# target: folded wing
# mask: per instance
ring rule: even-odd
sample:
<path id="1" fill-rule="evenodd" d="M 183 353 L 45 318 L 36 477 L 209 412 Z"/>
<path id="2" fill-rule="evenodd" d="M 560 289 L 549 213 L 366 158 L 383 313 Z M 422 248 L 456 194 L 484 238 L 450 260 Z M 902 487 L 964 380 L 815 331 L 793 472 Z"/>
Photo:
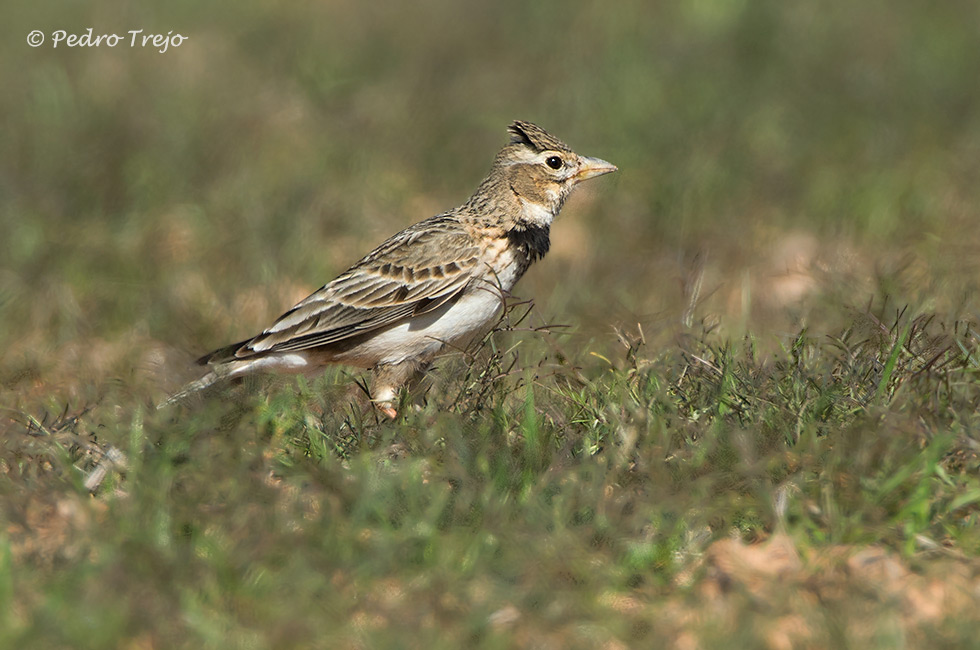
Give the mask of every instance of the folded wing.
<path id="1" fill-rule="evenodd" d="M 427 220 L 398 233 L 334 280 L 321 288 L 286 312 L 270 327 L 254 338 L 216 351 L 202 358 L 200 363 L 216 363 L 265 355 L 276 352 L 300 351 L 336 343 L 430 311 L 458 296 L 474 276 L 479 262 L 479 248 L 460 223 L 451 217 L 444 215 Z"/>

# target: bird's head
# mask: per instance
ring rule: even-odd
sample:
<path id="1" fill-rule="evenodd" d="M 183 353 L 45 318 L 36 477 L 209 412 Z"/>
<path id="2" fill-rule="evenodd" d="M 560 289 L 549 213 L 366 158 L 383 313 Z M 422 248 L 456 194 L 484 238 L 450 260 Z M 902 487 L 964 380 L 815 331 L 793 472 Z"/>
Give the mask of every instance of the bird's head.
<path id="1" fill-rule="evenodd" d="M 507 128 L 512 140 L 497 154 L 490 178 L 494 179 L 499 191 L 512 193 L 521 207 L 521 215 L 518 219 L 527 225 L 548 226 L 557 214 L 574 187 L 582 181 L 618 170 L 616 166 L 601 159 L 576 154 L 564 143 L 533 123 L 522 121 L 516 121 Z"/>

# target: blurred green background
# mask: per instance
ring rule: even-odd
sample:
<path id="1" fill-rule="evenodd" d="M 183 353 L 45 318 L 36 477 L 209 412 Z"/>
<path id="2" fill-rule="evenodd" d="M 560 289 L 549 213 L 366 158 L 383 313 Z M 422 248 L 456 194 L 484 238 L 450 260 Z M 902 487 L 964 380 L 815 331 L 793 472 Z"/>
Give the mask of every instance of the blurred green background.
<path id="1" fill-rule="evenodd" d="M 956 319 L 980 320 L 976 299 L 980 270 L 980 4 L 966 1 L 783 2 L 776 0 L 461 2 L 93 2 L 21 3 L 3 8 L 0 38 L 0 644 L 13 647 L 435 647 L 793 647 L 793 639 L 809 639 L 813 647 L 931 647 L 929 640 L 975 641 L 979 510 L 977 336 Z M 390 424 L 348 406 L 350 378 L 335 370 L 320 384 L 293 382 L 162 412 L 147 408 L 192 375 L 194 356 L 254 333 L 395 231 L 463 202 L 483 178 L 513 119 L 534 120 L 582 153 L 612 161 L 621 170 L 578 189 L 553 228 L 553 249 L 516 288 L 536 303 L 531 322 L 570 325 L 559 335 L 504 335 L 522 345 L 516 370 L 486 379 L 506 365 L 443 366 L 427 409 Z M 796 583 L 780 574 L 763 590 L 730 573 L 719 544 L 764 539 L 785 528 L 809 562 Z M 136 30 L 186 36 L 180 47 L 51 47 L 55 29 L 81 34 Z M 919 591 L 877 582 L 840 550 L 846 544 L 885 548 L 916 564 L 916 575 L 888 555 L 886 575 L 930 582 Z M 126 452 L 130 465 L 91 497 L 81 482 L 109 444 Z M 930 618 L 897 593 L 955 604 Z M 953 575 L 966 587 L 936 596 Z M 25 42 L 32 29 L 47 37 L 39 48 Z"/>
<path id="2" fill-rule="evenodd" d="M 399 228 L 463 202 L 482 177 L 513 118 L 535 120 L 580 151 L 614 161 L 622 171 L 579 192 L 554 228 L 554 253 L 521 283 L 519 295 L 536 298 L 542 319 L 570 325 L 599 346 L 615 325 L 643 323 L 647 333 L 675 327 L 691 299 L 691 286 L 702 268 L 701 305 L 735 331 L 753 324 L 776 330 L 826 312 L 817 296 L 831 292 L 834 302 L 864 303 L 883 281 L 896 299 L 960 307 L 979 277 L 975 206 L 978 202 L 980 11 L 972 2 L 789 3 L 760 1 L 476 3 L 426 0 L 412 3 L 174 3 L 56 2 L 7 9 L 3 28 L 0 158 L 0 371 L 5 389 L 46 374 L 57 355 L 96 366 L 85 350 L 102 347 L 104 372 L 121 373 L 135 361 L 114 346 L 159 346 L 191 355 L 250 334 Z M 175 49 L 50 46 L 56 28 L 82 34 L 90 26 L 95 33 L 176 32 L 188 39 Z M 44 45 L 31 49 L 24 39 L 35 28 L 48 35 Z"/>

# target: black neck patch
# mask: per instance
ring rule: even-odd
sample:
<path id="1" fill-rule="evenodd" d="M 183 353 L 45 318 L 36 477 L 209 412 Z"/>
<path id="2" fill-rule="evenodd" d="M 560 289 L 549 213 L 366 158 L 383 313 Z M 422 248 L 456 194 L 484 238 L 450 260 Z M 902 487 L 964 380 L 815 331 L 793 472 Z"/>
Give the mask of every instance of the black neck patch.
<path id="1" fill-rule="evenodd" d="M 548 226 L 523 225 L 509 230 L 507 236 L 510 243 L 524 254 L 530 263 L 542 258 L 548 251 L 550 247 L 550 230 Z"/>

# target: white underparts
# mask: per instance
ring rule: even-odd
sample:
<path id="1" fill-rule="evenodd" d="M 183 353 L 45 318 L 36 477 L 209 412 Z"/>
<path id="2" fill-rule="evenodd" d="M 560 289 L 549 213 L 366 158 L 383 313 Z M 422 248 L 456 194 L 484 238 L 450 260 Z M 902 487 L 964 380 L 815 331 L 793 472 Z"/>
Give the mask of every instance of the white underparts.
<path id="1" fill-rule="evenodd" d="M 245 374 L 260 372 L 301 373 L 313 369 L 309 359 L 304 352 L 291 352 L 275 354 L 250 360 L 234 361 L 229 364 L 229 371 L 223 376 L 231 378 Z"/>
<path id="2" fill-rule="evenodd" d="M 429 313 L 398 324 L 377 333 L 349 353 L 336 355 L 336 361 L 364 367 L 401 363 L 409 359 L 430 357 L 440 352 L 444 346 L 464 350 L 474 339 L 487 331 L 494 323 L 502 307 L 502 293 L 495 287 L 489 286 L 484 289 L 467 292 L 457 300 Z"/>

